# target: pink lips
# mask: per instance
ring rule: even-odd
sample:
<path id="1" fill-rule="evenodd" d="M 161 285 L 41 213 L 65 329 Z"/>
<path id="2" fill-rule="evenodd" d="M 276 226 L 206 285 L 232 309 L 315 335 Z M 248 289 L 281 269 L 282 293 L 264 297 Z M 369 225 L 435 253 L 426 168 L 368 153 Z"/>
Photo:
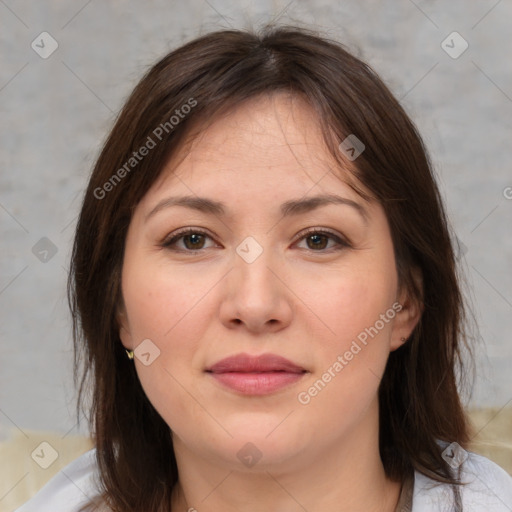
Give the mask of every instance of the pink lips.
<path id="1" fill-rule="evenodd" d="M 280 356 L 272 354 L 265 354 L 258 356 L 251 356 L 247 354 L 240 354 L 223 359 L 205 370 L 212 375 L 217 381 L 230 388 L 241 393 L 251 395 L 262 395 L 274 392 L 301 379 L 306 372 L 305 369 Z"/>

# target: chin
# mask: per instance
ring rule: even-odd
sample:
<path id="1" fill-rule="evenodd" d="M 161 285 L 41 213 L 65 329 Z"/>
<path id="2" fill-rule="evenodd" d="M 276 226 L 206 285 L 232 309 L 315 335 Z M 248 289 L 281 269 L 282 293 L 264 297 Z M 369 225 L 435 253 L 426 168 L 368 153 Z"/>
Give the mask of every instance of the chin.
<path id="1" fill-rule="evenodd" d="M 231 425 L 228 429 L 234 437 L 229 440 L 230 455 L 234 452 L 237 458 L 236 463 L 244 464 L 245 455 L 249 458 L 257 459 L 256 465 L 260 469 L 285 463 L 295 458 L 297 454 L 303 452 L 306 447 L 308 436 L 304 434 L 303 429 L 295 428 L 285 420 L 286 413 L 278 418 L 262 418 L 260 422 L 255 417 L 247 418 L 247 422 L 239 419 L 237 428 Z"/>

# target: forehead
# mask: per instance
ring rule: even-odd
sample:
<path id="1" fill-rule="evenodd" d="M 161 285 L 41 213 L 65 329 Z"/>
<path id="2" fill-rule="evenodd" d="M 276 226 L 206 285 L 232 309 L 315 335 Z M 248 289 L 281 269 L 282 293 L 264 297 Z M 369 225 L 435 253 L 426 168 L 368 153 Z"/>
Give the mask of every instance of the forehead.
<path id="1" fill-rule="evenodd" d="M 285 191 L 291 196 L 303 195 L 313 188 L 318 192 L 342 192 L 353 197 L 358 197 L 347 183 L 356 180 L 348 166 L 342 169 L 327 147 L 320 126 L 320 120 L 313 107 L 298 95 L 281 92 L 250 99 L 207 122 L 196 126 L 188 139 L 167 163 L 160 176 L 148 192 L 145 202 L 171 189 L 184 193 L 202 195 L 221 190 L 224 196 L 229 195 L 229 191 L 239 194 L 245 189 L 252 187 L 260 193 L 276 196 Z"/>

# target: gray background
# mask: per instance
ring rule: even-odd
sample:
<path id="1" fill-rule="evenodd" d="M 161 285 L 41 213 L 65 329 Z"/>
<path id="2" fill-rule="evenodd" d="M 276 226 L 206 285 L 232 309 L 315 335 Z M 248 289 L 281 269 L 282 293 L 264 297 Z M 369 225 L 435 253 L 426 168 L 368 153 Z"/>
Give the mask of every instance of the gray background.
<path id="1" fill-rule="evenodd" d="M 66 273 L 76 217 L 89 170 L 119 107 L 148 66 L 169 50 L 198 35 L 216 29 L 258 27 L 269 20 L 316 27 L 340 41 L 373 66 L 399 98 L 419 128 L 430 151 L 454 229 L 461 243 L 461 254 L 467 275 L 468 290 L 480 328 L 480 342 L 477 349 L 478 375 L 471 405 L 503 407 L 512 399 L 512 347 L 509 336 L 512 312 L 511 237 L 512 193 L 511 153 L 512 87 L 511 75 L 512 1 L 461 1 L 264 1 L 191 0 L 187 2 L 141 1 L 51 1 L 39 2 L 0 0 L 0 216 L 1 238 L 0 301 L 0 441 L 13 429 L 38 429 L 77 434 L 74 415 L 75 392 L 72 383 L 72 348 L 65 292 Z M 30 45 L 45 30 L 59 43 L 56 52 L 43 60 Z M 454 60 L 440 44 L 455 30 L 470 44 L 464 53 Z M 461 46 L 450 36 L 446 43 L 456 50 Z"/>

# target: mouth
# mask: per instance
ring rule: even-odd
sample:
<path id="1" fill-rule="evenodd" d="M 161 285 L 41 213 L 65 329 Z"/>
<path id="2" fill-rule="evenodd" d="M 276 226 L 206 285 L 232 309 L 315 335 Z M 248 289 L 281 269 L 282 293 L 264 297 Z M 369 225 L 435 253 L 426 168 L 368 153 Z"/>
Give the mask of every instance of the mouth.
<path id="1" fill-rule="evenodd" d="M 239 354 L 221 360 L 205 370 L 209 374 L 218 382 L 225 387 L 245 395 L 263 395 L 272 393 L 298 382 L 308 371 L 299 365 L 280 356 L 273 354 L 265 354 L 258 356 L 251 356 L 247 354 Z"/>

